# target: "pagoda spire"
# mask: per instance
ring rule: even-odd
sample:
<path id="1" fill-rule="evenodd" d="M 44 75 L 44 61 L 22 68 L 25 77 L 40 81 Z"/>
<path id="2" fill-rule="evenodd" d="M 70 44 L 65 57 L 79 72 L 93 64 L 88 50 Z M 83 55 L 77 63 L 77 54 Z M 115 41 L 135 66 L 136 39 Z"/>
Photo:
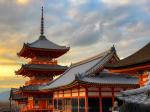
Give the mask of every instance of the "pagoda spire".
<path id="1" fill-rule="evenodd" d="M 42 5 L 42 9 L 41 20 L 41 36 L 44 36 L 44 20 L 43 11 L 43 7 Z"/>

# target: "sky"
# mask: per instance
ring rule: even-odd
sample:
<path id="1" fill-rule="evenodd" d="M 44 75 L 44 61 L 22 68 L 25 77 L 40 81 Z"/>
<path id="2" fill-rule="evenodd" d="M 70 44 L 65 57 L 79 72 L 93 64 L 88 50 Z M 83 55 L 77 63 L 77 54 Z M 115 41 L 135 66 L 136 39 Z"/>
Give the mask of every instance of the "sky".
<path id="1" fill-rule="evenodd" d="M 23 78 L 20 76 L 16 76 L 14 72 L 20 68 L 21 64 L 27 63 L 28 60 L 21 58 L 16 55 L 21 49 L 23 45 L 23 43 L 32 42 L 39 38 L 40 32 L 40 28 L 41 6 L 44 5 L 45 30 L 45 34 L 48 39 L 60 45 L 65 45 L 71 47 L 70 51 L 66 54 L 58 59 L 61 65 L 67 65 L 71 65 L 70 64 L 100 53 L 106 50 L 110 49 L 111 46 L 115 45 L 118 54 L 120 58 L 124 58 L 130 55 L 138 50 L 148 43 L 150 40 L 150 0 L 0 0 L 0 65 L 0 92 L 5 91 L 12 87 L 18 87 L 24 84 L 24 81 L 28 80 L 28 78 Z"/>

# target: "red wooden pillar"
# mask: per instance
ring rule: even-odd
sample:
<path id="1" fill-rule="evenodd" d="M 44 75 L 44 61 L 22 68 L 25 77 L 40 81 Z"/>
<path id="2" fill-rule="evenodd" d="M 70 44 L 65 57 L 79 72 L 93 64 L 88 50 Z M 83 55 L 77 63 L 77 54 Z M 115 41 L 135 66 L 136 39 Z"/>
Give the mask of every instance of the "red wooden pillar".
<path id="1" fill-rule="evenodd" d="M 88 90 L 89 89 L 85 88 L 85 112 L 88 112 Z"/>
<path id="2" fill-rule="evenodd" d="M 71 103 L 71 112 L 72 112 L 72 88 L 71 91 L 71 101 L 70 99 Z"/>
<path id="3" fill-rule="evenodd" d="M 79 101 L 80 97 L 80 94 L 79 96 L 80 92 L 80 87 L 78 87 L 78 112 L 80 112 L 80 108 L 79 110 L 80 106 L 80 99 Z"/>
<path id="4" fill-rule="evenodd" d="M 99 88 L 99 98 L 100 102 L 99 100 L 100 104 L 100 112 L 102 112 L 102 97 L 101 92 L 101 88 Z"/>
<path id="5" fill-rule="evenodd" d="M 112 88 L 112 104 L 114 105 L 115 98 L 114 93 L 114 88 Z"/>
<path id="6" fill-rule="evenodd" d="M 65 110 L 65 105 L 64 94 L 64 90 L 62 90 L 63 92 L 62 100 L 63 100 L 62 104 L 63 106 L 63 110 Z"/>

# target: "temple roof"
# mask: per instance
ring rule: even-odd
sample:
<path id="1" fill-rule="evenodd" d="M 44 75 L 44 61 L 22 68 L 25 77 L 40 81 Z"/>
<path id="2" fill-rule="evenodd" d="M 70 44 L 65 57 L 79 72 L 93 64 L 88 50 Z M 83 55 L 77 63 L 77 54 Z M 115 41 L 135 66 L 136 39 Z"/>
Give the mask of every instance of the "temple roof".
<path id="1" fill-rule="evenodd" d="M 116 51 L 111 49 L 98 55 L 83 61 L 73 64 L 65 73 L 55 80 L 50 83 L 46 86 L 40 88 L 38 88 L 43 90 L 48 89 L 53 89 L 58 88 L 64 86 L 66 86 L 74 82 L 74 81 L 78 81 L 82 83 L 86 83 L 101 84 L 118 84 L 131 85 L 129 84 L 137 85 L 138 83 L 138 79 L 134 77 L 129 77 L 131 78 L 124 76 L 113 76 L 107 75 L 110 73 L 103 73 L 102 75 L 100 72 L 102 71 L 105 64 L 109 62 L 116 53 Z M 97 77 L 97 72 L 101 74 L 99 75 Z"/>
<path id="2" fill-rule="evenodd" d="M 123 59 L 115 63 L 111 64 L 107 64 L 106 67 L 106 68 L 110 68 L 111 69 L 112 68 L 113 69 L 117 68 L 115 69 L 120 68 L 122 68 L 134 66 L 139 64 L 150 63 L 150 41 L 149 43 L 138 51 L 131 55 L 126 58 Z"/>
<path id="3" fill-rule="evenodd" d="M 43 74 L 44 71 L 47 75 L 48 74 L 55 75 L 50 72 L 56 73 L 54 74 L 57 75 L 63 73 L 68 67 L 66 66 L 55 65 L 41 64 L 24 64 L 26 65 L 22 65 L 21 69 L 17 71 L 16 72 L 17 75 L 27 75 L 29 71 L 31 74 L 31 70 L 33 72 L 38 72 L 36 73 L 40 72 L 38 73 Z M 58 74 L 57 73 L 58 71 Z"/>
<path id="4" fill-rule="evenodd" d="M 69 47 L 63 46 L 58 45 L 49 40 L 44 36 L 40 36 L 39 39 L 34 42 L 25 44 L 29 47 L 34 48 L 48 49 L 53 50 L 64 50 L 69 49 Z"/>
<path id="5" fill-rule="evenodd" d="M 136 89 L 129 90 L 121 92 L 118 96 L 119 99 L 123 100 L 128 103 L 143 104 L 149 104 L 150 106 L 150 85 L 149 85 Z"/>
<path id="6" fill-rule="evenodd" d="M 119 85 L 138 85 L 139 81 L 137 77 L 126 75 L 128 74 L 117 74 L 113 73 L 115 74 L 103 72 L 98 74 L 94 77 L 86 77 L 79 79 L 82 81 L 87 83 L 96 84 L 100 84 L 104 85 L 102 84 Z"/>
<path id="7" fill-rule="evenodd" d="M 49 40 L 43 35 L 39 37 L 39 39 L 34 42 L 30 43 L 24 44 L 22 49 L 21 50 L 18 54 L 20 56 L 29 58 L 33 58 L 35 56 L 41 55 L 46 56 L 52 58 L 57 58 L 62 55 L 66 53 L 68 51 L 69 51 L 70 48 L 65 46 L 60 46 L 54 43 Z"/>
<path id="8" fill-rule="evenodd" d="M 42 89 L 48 89 L 55 88 L 67 85 L 73 82 L 74 81 L 77 74 L 83 74 L 85 75 L 83 76 L 88 75 L 95 72 L 101 68 L 103 67 L 103 65 L 109 61 L 115 53 L 116 52 L 112 50 L 108 50 L 108 51 L 102 53 L 98 55 L 85 60 L 71 65 L 71 67 L 63 74 L 58 78 L 52 82 L 47 86 L 46 86 Z"/>

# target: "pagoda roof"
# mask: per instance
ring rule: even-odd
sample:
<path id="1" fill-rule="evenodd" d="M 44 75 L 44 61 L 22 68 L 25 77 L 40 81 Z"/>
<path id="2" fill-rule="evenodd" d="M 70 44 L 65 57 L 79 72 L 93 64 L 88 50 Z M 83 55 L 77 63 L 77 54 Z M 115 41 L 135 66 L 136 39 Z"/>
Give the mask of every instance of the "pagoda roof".
<path id="1" fill-rule="evenodd" d="M 150 85 L 149 84 L 143 87 L 137 88 L 139 89 L 135 89 L 124 91 L 122 91 L 118 96 L 119 99 L 124 101 L 128 103 L 143 104 L 150 105 L 150 96 L 149 98 L 150 94 Z"/>
<path id="2" fill-rule="evenodd" d="M 45 36 L 40 36 L 39 39 L 32 43 L 27 43 L 27 46 L 34 48 L 48 49 L 61 50 L 65 50 L 69 48 L 65 46 L 60 46 L 47 39 Z"/>
<path id="3" fill-rule="evenodd" d="M 113 69 L 125 68 L 139 65 L 140 63 L 140 65 L 146 63 L 150 63 L 150 41 L 148 44 L 133 54 L 117 62 L 110 64 L 108 64 L 104 67 L 108 68 Z"/>
<path id="4" fill-rule="evenodd" d="M 50 56 L 52 58 L 57 58 L 62 55 L 66 53 L 68 51 L 69 51 L 70 48 L 65 46 L 61 46 L 56 44 L 49 40 L 43 35 L 41 35 L 38 40 L 35 41 L 35 42 L 24 44 L 23 48 L 21 50 L 18 54 L 20 56 L 31 58 L 36 55 L 40 55 L 41 53 L 45 56 Z M 54 54 L 56 55 L 51 55 Z"/>
<path id="5" fill-rule="evenodd" d="M 65 66 L 55 65 L 41 64 L 24 64 L 26 65 L 22 65 L 21 69 L 17 71 L 16 72 L 17 75 L 24 75 L 28 76 L 28 74 L 30 74 L 32 72 L 37 74 L 38 73 L 42 75 L 42 74 L 46 75 L 44 74 L 57 75 L 61 74 L 69 67 Z"/>

